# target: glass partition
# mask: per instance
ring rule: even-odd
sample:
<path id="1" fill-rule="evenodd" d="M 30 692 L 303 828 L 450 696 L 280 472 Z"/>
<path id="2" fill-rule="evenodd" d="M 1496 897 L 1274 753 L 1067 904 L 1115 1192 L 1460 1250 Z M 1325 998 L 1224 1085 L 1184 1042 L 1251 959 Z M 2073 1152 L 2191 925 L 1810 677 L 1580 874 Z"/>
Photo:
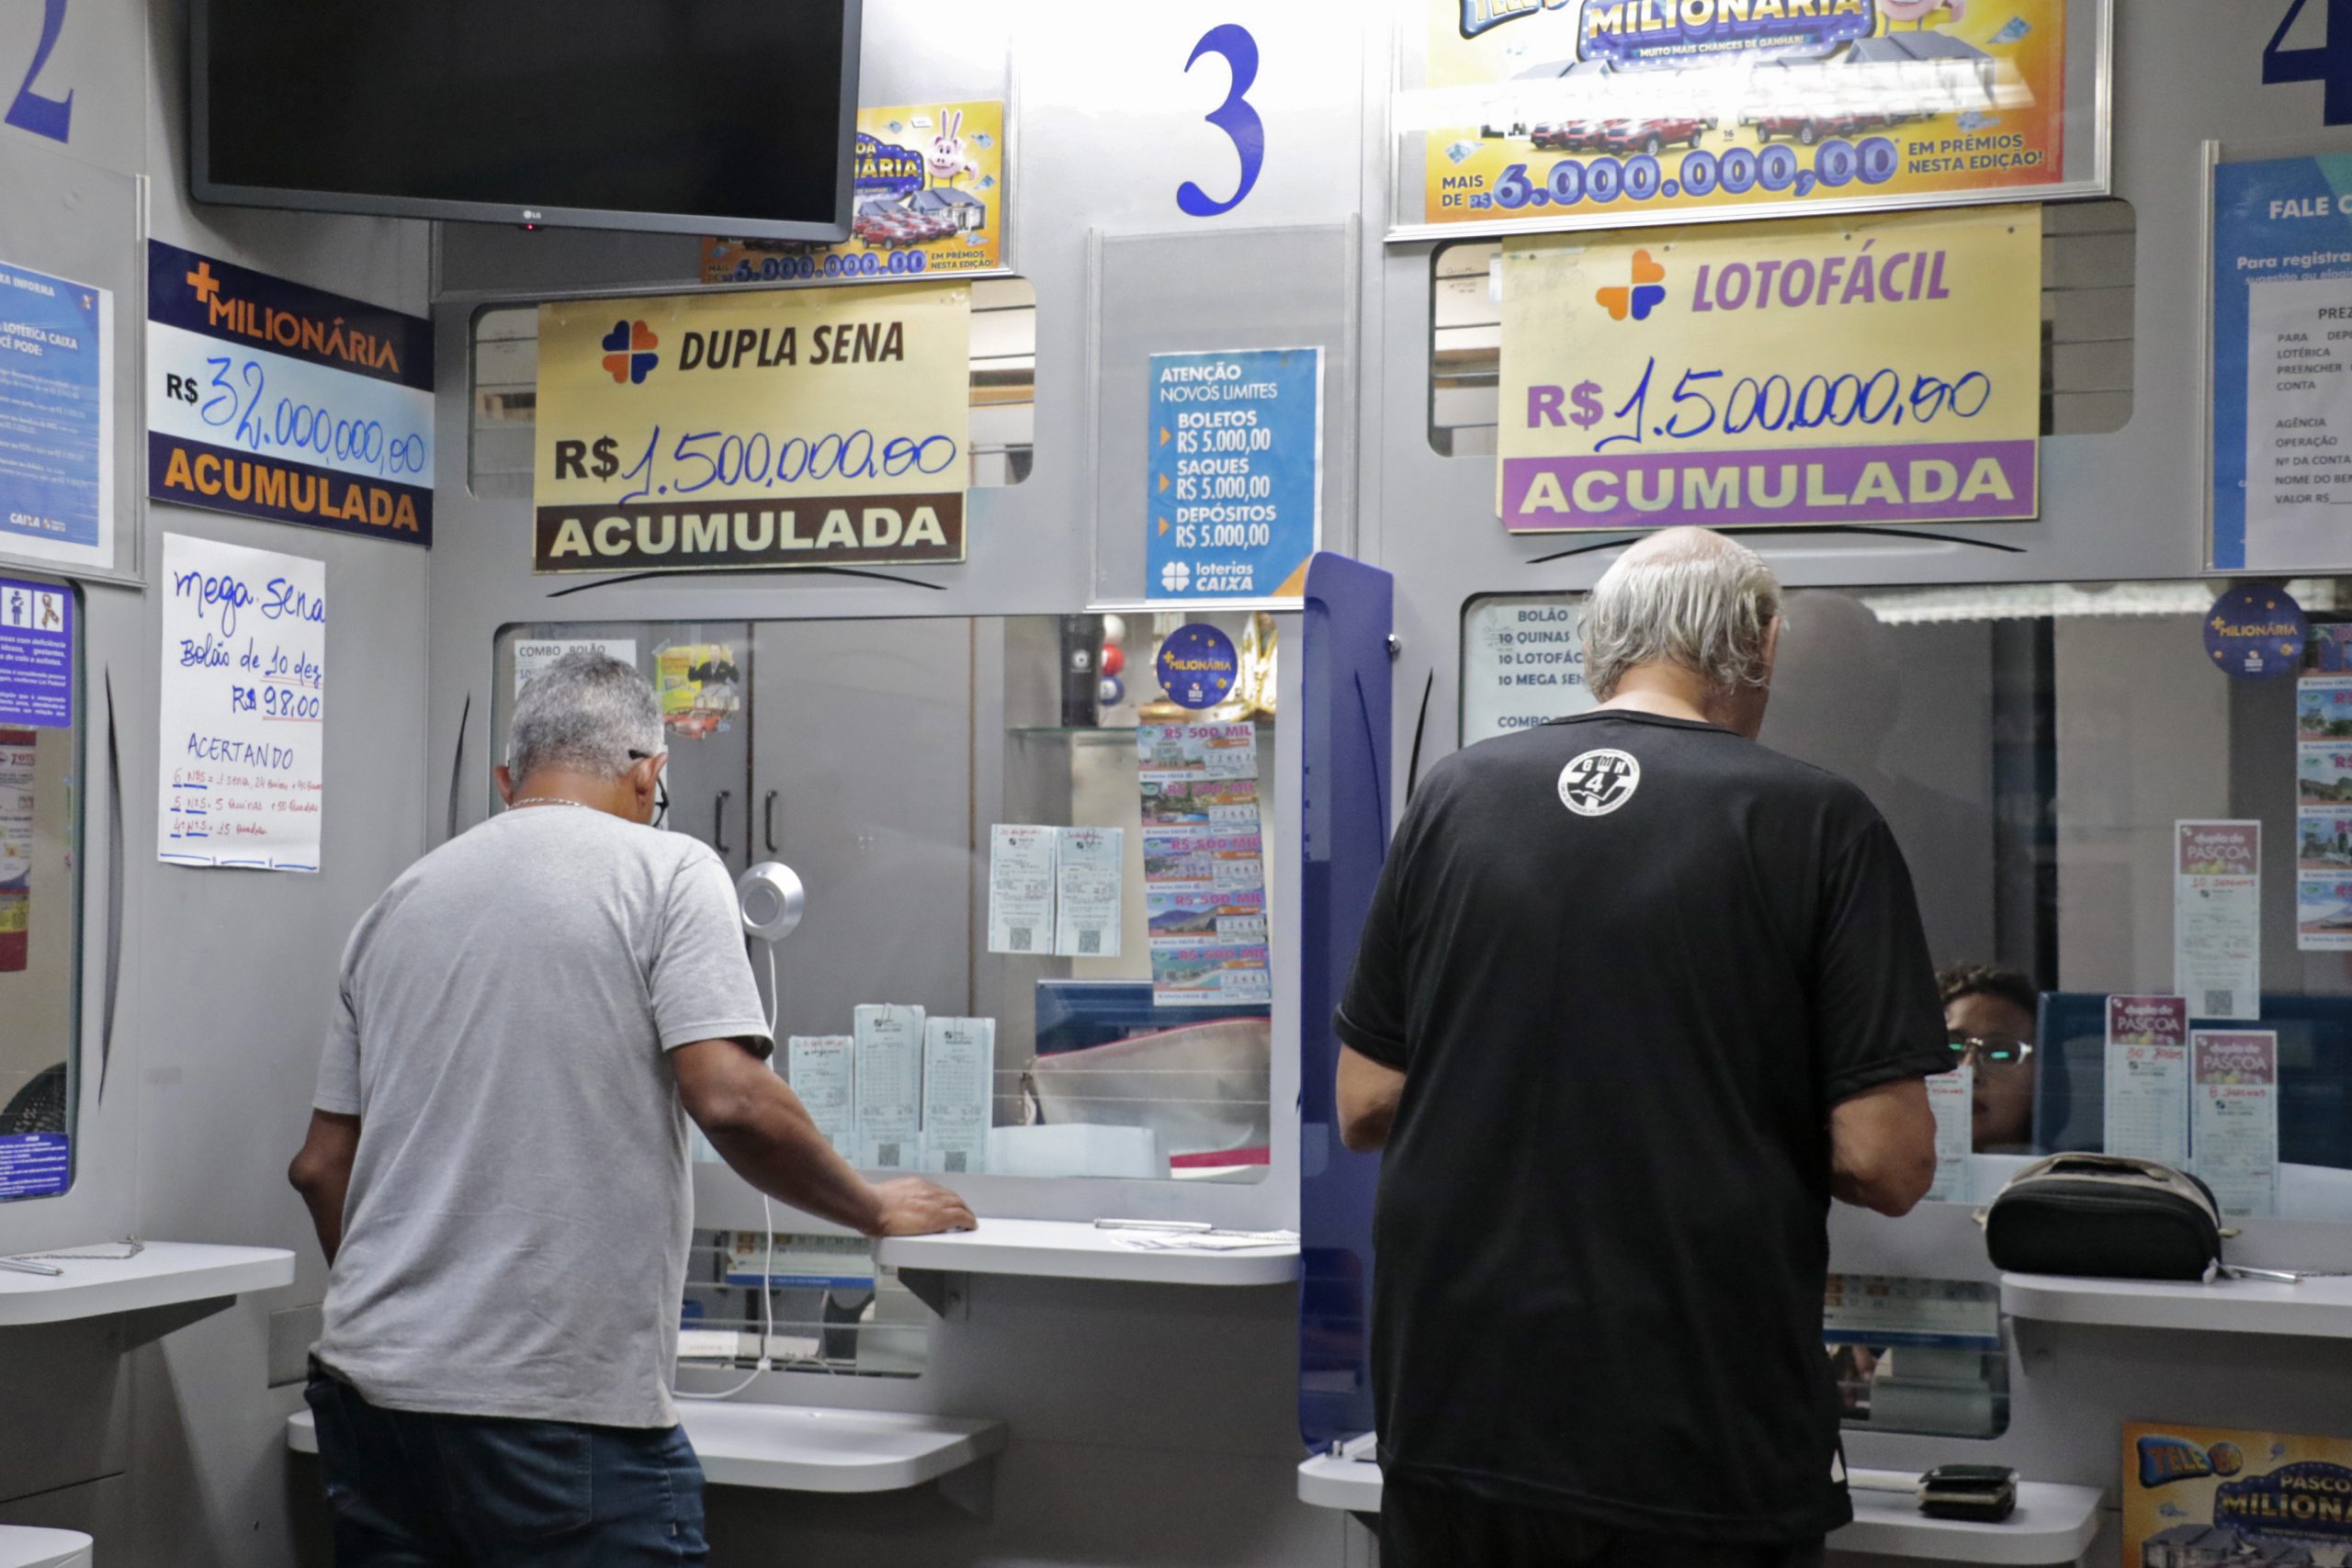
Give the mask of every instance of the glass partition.
<path id="1" fill-rule="evenodd" d="M 1267 1176 L 1271 1144 L 1271 968 L 1267 902 L 1284 741 L 1274 706 L 1275 622 L 1242 614 L 1200 615 L 1234 644 L 1241 682 L 1216 708 L 1190 714 L 1162 699 L 1154 660 L 1178 617 L 1061 616 L 704 623 L 534 624 L 505 628 L 496 645 L 496 750 L 502 756 L 517 682 L 571 647 L 592 643 L 632 662 L 662 690 L 671 734 L 667 827 L 707 841 L 735 874 L 764 859 L 788 863 L 807 886 L 807 919 L 773 953 L 752 953 L 780 1016 L 778 1063 L 843 1154 L 867 1170 L 1250 1183 Z"/>
<path id="2" fill-rule="evenodd" d="M 1831 1273 L 1826 1283 L 1823 1336 L 1839 1393 L 1842 1423 L 1849 1427 L 1972 1438 L 1996 1438 L 2007 1428 L 2009 1411 L 2008 1360 L 1997 1287 L 1988 1282 Z"/>
<path id="3" fill-rule="evenodd" d="M 74 1118 L 78 1103 L 79 881 L 81 713 L 78 593 L 67 583 L 0 575 L 0 1201 L 53 1196 L 66 1192 L 74 1176 Z"/>
<path id="4" fill-rule="evenodd" d="M 2248 605 L 2217 615 L 2222 581 L 2004 584 L 1795 591 L 1788 595 L 1781 653 L 1762 742 L 1852 779 L 1886 816 L 1907 858 L 1945 990 L 1957 1071 L 1934 1085 L 1948 1154 L 1938 1198 L 1982 1201 L 2030 1155 L 2079 1149 L 2140 1155 L 2197 1170 L 2233 1215 L 2352 1220 L 2352 579 L 2258 584 Z M 1578 596 L 1498 595 L 1472 602 L 1464 614 L 1464 740 L 1590 705 L 1580 675 L 1522 682 L 1573 623 Z M 2245 679 L 2249 646 L 2283 643 L 2266 656 L 2278 673 Z"/>

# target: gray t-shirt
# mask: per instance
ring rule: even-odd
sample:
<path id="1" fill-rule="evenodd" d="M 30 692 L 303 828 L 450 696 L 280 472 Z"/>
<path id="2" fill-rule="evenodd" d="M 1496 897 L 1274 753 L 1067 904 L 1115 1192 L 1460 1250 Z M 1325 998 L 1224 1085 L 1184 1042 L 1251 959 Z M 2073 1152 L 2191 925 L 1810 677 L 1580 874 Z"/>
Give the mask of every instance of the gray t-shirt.
<path id="1" fill-rule="evenodd" d="M 316 1107 L 363 1119 L 317 1357 L 372 1404 L 393 1409 L 649 1427 L 676 1424 L 667 1382 L 674 1360 L 691 1223 L 687 1121 L 665 1052 L 699 1040 L 735 1037 L 771 1046 L 729 875 L 708 847 L 590 809 L 548 806 L 508 811 L 443 846 L 412 866 L 361 919 L 344 954 L 340 999 L 319 1074 Z"/>

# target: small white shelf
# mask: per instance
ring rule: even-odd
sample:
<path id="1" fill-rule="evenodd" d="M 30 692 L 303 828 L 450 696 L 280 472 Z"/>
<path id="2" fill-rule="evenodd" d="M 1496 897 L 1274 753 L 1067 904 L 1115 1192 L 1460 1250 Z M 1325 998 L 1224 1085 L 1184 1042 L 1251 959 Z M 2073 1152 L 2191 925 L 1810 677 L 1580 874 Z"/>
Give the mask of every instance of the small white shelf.
<path id="1" fill-rule="evenodd" d="M 1326 1454 L 1308 1459 L 1298 1467 L 1297 1494 L 1301 1501 L 1314 1506 L 1372 1515 L 1380 1512 L 1383 1494 L 1382 1472 L 1377 1461 Z"/>
<path id="2" fill-rule="evenodd" d="M 294 1254 L 288 1250 L 150 1241 L 138 1258 L 119 1261 L 97 1259 L 58 1261 L 62 1275 L 49 1277 L 0 1269 L 0 1327 L 30 1325 L 90 1318 L 223 1297 L 289 1285 L 295 1275 Z M 65 1246 L 54 1250 L 70 1252 L 83 1249 Z M 105 1250 L 94 1243 L 87 1250 Z"/>
<path id="3" fill-rule="evenodd" d="M 92 1538 L 78 1532 L 0 1525 L 0 1568 L 88 1568 L 94 1560 Z"/>
<path id="4" fill-rule="evenodd" d="M 905 1414 L 730 1402 L 718 1404 L 681 1401 L 680 1419 L 711 1484 L 808 1493 L 862 1494 L 904 1490 L 947 1477 L 1000 1452 L 1007 1437 L 1003 1423 Z M 313 1415 L 306 1409 L 288 1417 L 287 1441 L 293 1451 L 316 1454 L 318 1448 Z"/>
<path id="5" fill-rule="evenodd" d="M 2314 1278 L 2294 1284 L 2222 1278 L 2211 1283 L 2128 1280 L 2006 1273 L 2001 1280 L 2002 1308 L 2011 1316 L 2053 1322 L 2110 1326 L 2342 1338 L 2352 1337 L 2352 1278 Z"/>
<path id="6" fill-rule="evenodd" d="M 982 1218 L 976 1231 L 881 1240 L 876 1244 L 876 1261 L 893 1268 L 950 1273 L 1011 1275 L 1201 1286 L 1244 1287 L 1294 1284 L 1301 1274 L 1297 1245 L 1223 1253 L 1139 1249 L 1122 1244 L 1121 1234 L 1078 1222 Z"/>
<path id="7" fill-rule="evenodd" d="M 2020 1482 L 2018 1505 L 2009 1519 L 1998 1524 L 1931 1518 L 1920 1513 L 1910 1495 L 1856 1490 L 1851 1495 L 1856 1518 L 1827 1540 L 1830 1551 L 1929 1560 L 1946 1563 L 1996 1564 L 2030 1568 L 2075 1563 L 2092 1545 L 2101 1524 L 2102 1494 L 2095 1488 Z M 1381 1472 L 1376 1461 L 1320 1455 L 1299 1465 L 1297 1488 L 1300 1500 L 1312 1506 L 1376 1515 L 1382 1504 Z"/>

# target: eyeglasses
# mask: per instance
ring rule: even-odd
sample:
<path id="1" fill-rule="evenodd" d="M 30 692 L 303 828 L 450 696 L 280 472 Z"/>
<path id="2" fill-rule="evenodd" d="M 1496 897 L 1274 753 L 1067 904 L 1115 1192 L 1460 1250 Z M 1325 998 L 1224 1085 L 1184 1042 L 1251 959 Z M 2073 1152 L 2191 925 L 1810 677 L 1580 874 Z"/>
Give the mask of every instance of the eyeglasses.
<path id="1" fill-rule="evenodd" d="M 666 828 L 670 807 L 670 800 L 665 769 L 656 774 L 653 816 L 650 825 L 657 829 Z M 632 750 L 626 754 L 634 761 L 650 760 L 659 754 Z"/>
<path id="2" fill-rule="evenodd" d="M 1948 1036 L 1948 1043 L 1956 1059 L 1972 1065 L 1989 1062 L 1997 1065 L 2013 1065 L 2028 1058 L 2034 1053 L 2032 1044 L 2014 1036 L 2003 1034 L 1968 1036 L 1955 1032 Z"/>

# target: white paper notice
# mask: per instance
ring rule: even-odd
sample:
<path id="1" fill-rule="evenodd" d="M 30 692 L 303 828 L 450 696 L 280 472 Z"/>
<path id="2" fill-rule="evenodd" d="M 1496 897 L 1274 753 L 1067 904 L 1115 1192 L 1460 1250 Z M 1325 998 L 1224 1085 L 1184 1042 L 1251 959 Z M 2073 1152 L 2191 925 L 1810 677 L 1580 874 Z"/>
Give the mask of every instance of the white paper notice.
<path id="1" fill-rule="evenodd" d="M 910 1171 L 919 1168 L 922 1058 L 925 1029 L 925 1012 L 921 1007 L 862 1005 L 854 1009 L 854 1084 L 856 1164 L 865 1169 Z"/>
<path id="2" fill-rule="evenodd" d="M 582 651 L 599 652 L 635 669 L 638 656 L 635 639 L 534 639 L 519 641 L 514 645 L 514 690 L 518 695 L 536 675 L 568 654 Z"/>
<path id="3" fill-rule="evenodd" d="M 1970 1157 L 1973 1146 L 1973 1067 L 1965 1064 L 1957 1070 L 1934 1075 L 1926 1079 L 1936 1132 L 1937 1174 L 1927 1198 L 1937 1201 L 1968 1202 L 1973 1201 Z"/>
<path id="4" fill-rule="evenodd" d="M 2192 1016 L 2220 1019 L 2259 1018 L 2261 823 L 2254 820 L 2183 820 L 2176 823 L 2175 945 L 2175 992 L 2186 999 Z"/>
<path id="5" fill-rule="evenodd" d="M 2184 1169 L 2188 1162 L 2189 1074 L 2187 1001 L 2177 996 L 2114 996 L 2108 998 L 2104 1089 L 2103 1150 L 2108 1154 L 2155 1160 Z"/>
<path id="6" fill-rule="evenodd" d="M 1114 957 L 1122 953 L 1122 911 L 1125 829 L 1080 827 L 1059 829 L 1057 846 L 1056 952 L 1057 956 Z"/>
<path id="7" fill-rule="evenodd" d="M 320 864 L 327 608 L 322 561 L 166 534 L 164 551 L 158 855 L 181 865 L 316 872 Z"/>
<path id="8" fill-rule="evenodd" d="M 2270 1216 L 2276 1213 L 2278 1184 L 2277 1033 L 2269 1031 L 2197 1031 L 2192 1037 L 2195 1085 L 2195 1169 L 2213 1192 L 2224 1216 Z"/>
<path id="9" fill-rule="evenodd" d="M 991 829 L 989 917 L 989 951 L 995 953 L 1046 954 L 1051 952 L 1054 934 L 1057 829 L 999 824 Z"/>
<path id="10" fill-rule="evenodd" d="M 829 1144 L 844 1157 L 855 1161 L 854 1041 L 849 1036 L 789 1037 L 786 1049 L 787 1081 Z"/>
<path id="11" fill-rule="evenodd" d="M 2342 345 L 2328 335 L 2341 324 L 2332 314 L 2346 303 L 2346 285 L 2336 279 L 2283 279 L 2248 284 L 2245 518 L 2249 534 L 2261 528 L 2291 530 L 2295 537 L 2310 536 L 2328 505 L 2352 502 L 2352 469 L 2329 466 L 2302 441 L 2339 438 L 2352 429 L 2352 386 L 2343 373 Z M 2292 432 L 2301 442 L 2279 439 L 2281 432 Z"/>
<path id="12" fill-rule="evenodd" d="M 993 1019 L 933 1018 L 926 1022 L 923 1058 L 923 1134 L 926 1169 L 960 1175 L 985 1170 L 989 1131 L 992 1121 L 995 1025 Z"/>

